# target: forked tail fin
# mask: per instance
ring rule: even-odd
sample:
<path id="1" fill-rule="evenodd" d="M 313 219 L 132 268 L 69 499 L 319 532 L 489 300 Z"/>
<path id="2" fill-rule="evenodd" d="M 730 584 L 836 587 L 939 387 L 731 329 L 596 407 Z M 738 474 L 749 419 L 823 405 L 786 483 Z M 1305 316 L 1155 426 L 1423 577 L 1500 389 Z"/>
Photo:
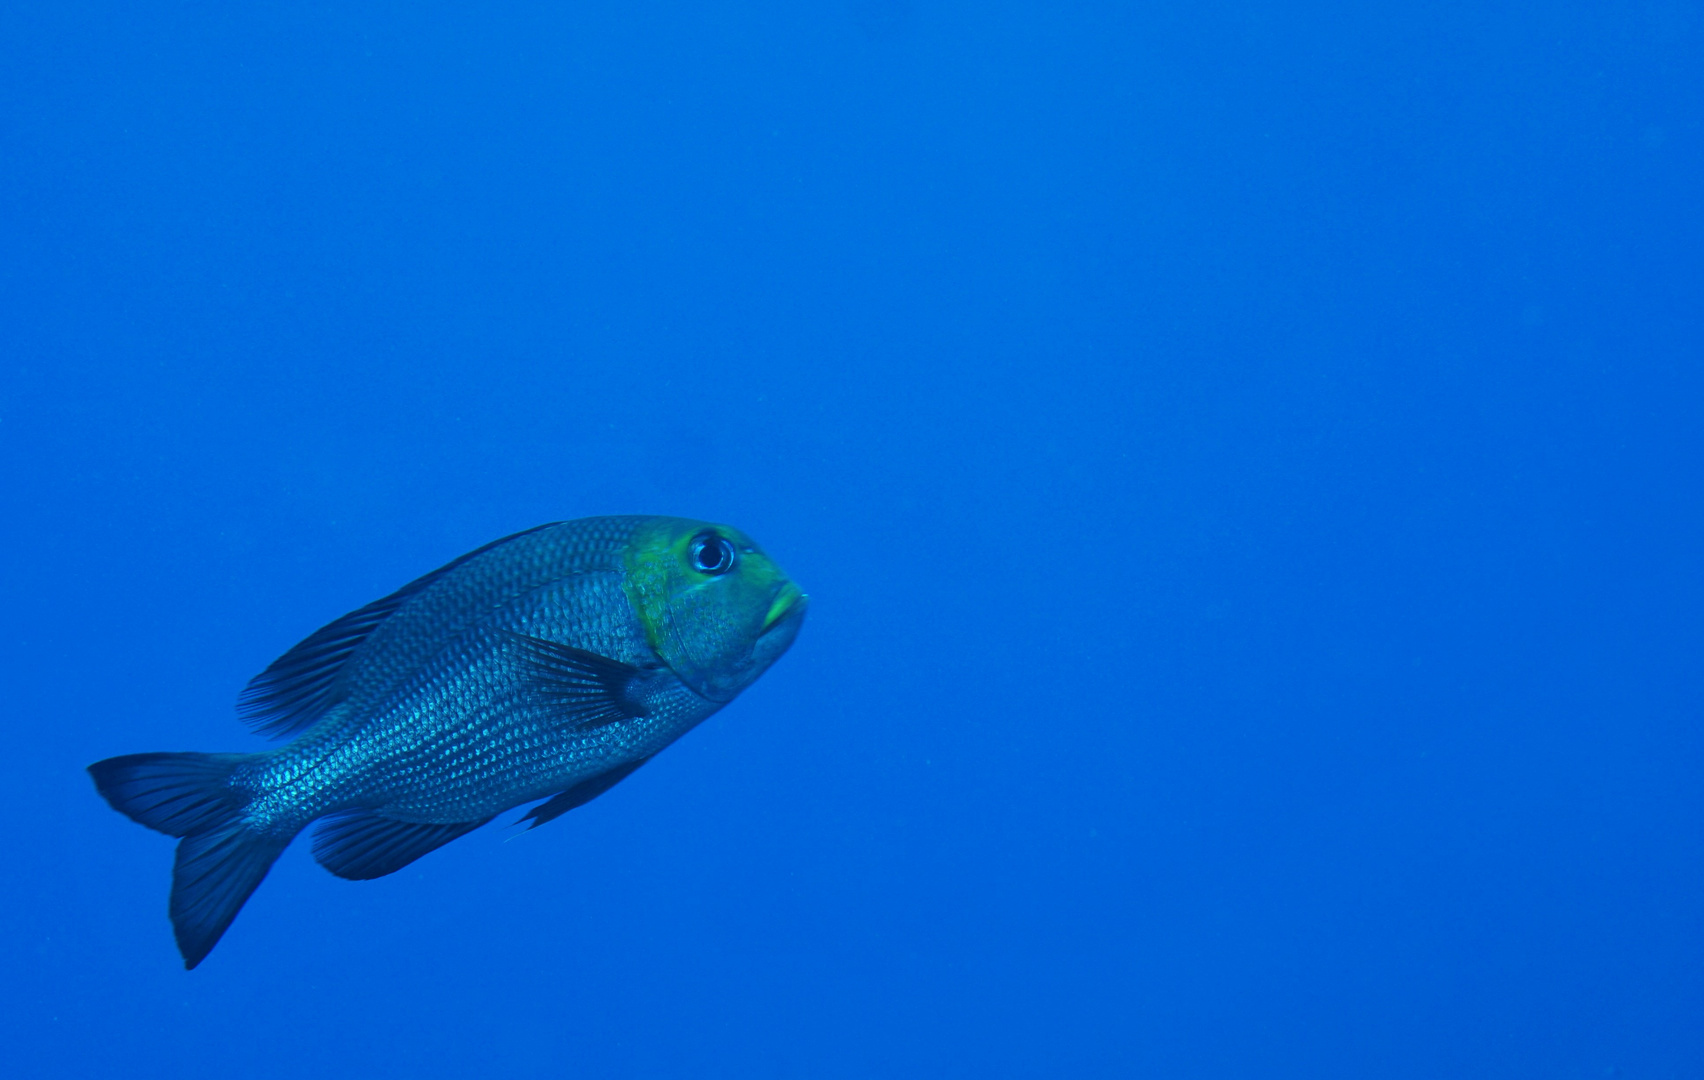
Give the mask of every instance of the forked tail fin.
<path id="1" fill-rule="evenodd" d="M 99 791 L 113 807 L 139 823 L 181 839 L 177 849 L 169 908 L 177 943 L 187 968 L 194 968 L 210 952 L 291 838 L 251 830 L 241 817 L 248 796 L 231 784 L 231 772 L 246 754 L 152 753 L 109 758 L 91 765 L 88 769 Z"/>

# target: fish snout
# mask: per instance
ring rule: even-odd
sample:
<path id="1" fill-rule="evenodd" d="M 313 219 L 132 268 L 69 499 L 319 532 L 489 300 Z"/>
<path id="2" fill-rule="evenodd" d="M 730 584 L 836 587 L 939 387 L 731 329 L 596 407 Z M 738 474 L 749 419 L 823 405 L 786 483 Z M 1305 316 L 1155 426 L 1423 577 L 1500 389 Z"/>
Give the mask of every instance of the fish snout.
<path id="1" fill-rule="evenodd" d="M 789 580 L 780 586 L 765 616 L 760 632 L 760 636 L 769 633 L 786 620 L 802 620 L 805 610 L 808 606 L 809 597 Z"/>

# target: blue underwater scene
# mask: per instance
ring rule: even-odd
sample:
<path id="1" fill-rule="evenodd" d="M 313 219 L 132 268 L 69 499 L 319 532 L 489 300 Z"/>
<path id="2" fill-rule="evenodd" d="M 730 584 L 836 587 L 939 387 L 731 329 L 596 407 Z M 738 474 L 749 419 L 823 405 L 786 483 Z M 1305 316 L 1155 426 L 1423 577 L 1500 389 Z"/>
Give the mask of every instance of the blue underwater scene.
<path id="1" fill-rule="evenodd" d="M 1704 3 L 962 2 L 947 0 L 224 3 L 13 0 L 0 7 L 0 661 L 5 743 L 0 759 L 0 1073 L 7 1077 L 821 1078 L 1704 1078 Z"/>

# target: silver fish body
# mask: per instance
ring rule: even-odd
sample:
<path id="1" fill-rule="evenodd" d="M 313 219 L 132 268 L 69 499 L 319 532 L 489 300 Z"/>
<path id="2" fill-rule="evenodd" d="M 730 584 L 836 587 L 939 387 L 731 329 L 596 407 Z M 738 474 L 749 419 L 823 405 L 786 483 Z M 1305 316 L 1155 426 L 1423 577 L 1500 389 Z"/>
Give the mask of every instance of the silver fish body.
<path id="1" fill-rule="evenodd" d="M 319 820 L 314 856 L 332 872 L 351 879 L 386 875 L 513 807 L 548 797 L 526 816 L 535 827 L 600 794 L 731 700 L 789 647 L 803 619 L 807 599 L 747 537 L 732 528 L 671 518 L 619 517 L 585 519 L 539 527 L 486 546 L 311 635 L 252 681 L 239 706 L 262 732 L 295 738 L 276 750 L 254 754 L 144 754 L 108 759 L 89 768 L 110 804 L 145 825 L 180 837 L 170 911 L 186 966 L 193 967 L 209 952 L 276 857 L 302 829 Z"/>

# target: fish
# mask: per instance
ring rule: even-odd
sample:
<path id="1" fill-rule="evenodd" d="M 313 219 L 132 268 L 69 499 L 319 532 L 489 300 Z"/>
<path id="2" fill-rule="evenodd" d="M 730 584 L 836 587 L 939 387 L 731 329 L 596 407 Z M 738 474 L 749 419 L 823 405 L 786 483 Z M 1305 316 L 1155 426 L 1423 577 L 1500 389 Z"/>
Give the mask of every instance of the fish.
<path id="1" fill-rule="evenodd" d="M 148 753 L 111 757 L 87 767 L 97 790 L 115 810 L 150 828 L 178 838 L 168 910 L 184 966 L 192 970 L 207 957 L 279 856 L 301 831 L 314 823 L 313 858 L 336 876 L 360 881 L 390 874 L 512 809 L 544 799 L 514 822 L 533 829 L 597 798 L 740 694 L 793 645 L 809 599 L 746 534 L 728 526 L 672 517 L 622 516 L 549 523 L 489 543 L 314 632 L 253 678 L 239 697 L 238 712 L 261 734 L 289 742 L 258 753 Z"/>

